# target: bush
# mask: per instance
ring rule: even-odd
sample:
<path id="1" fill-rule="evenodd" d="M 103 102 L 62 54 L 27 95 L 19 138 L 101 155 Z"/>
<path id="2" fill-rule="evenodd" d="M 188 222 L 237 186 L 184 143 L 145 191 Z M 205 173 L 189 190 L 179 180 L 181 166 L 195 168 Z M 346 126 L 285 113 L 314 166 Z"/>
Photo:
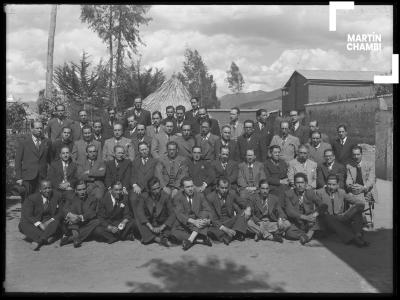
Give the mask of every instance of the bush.
<path id="1" fill-rule="evenodd" d="M 19 140 L 25 136 L 23 135 L 9 134 L 11 135 L 7 135 L 6 144 L 6 194 L 9 195 L 12 187 L 15 183 L 16 179 L 15 168 L 15 159 L 16 151 L 18 143 Z"/>

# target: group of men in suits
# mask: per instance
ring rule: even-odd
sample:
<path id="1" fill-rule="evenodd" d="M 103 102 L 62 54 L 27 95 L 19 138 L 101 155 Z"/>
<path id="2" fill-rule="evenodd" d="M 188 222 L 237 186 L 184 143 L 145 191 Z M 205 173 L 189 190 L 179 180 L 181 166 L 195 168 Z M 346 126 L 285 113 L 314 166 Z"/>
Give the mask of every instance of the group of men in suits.
<path id="1" fill-rule="evenodd" d="M 108 109 L 108 121 L 95 120 L 91 125 L 84 110 L 79 111 L 79 122 L 65 119 L 65 106 L 59 104 L 55 109 L 55 117 L 49 121 L 46 131 L 48 138 L 44 138 L 43 125 L 36 121 L 31 124 L 31 134 L 21 141 L 17 149 L 15 164 L 18 184 L 24 187 L 22 216 L 19 228 L 32 242 L 32 249 L 36 250 L 60 236 L 60 246 L 70 243 L 77 247 L 90 238 L 111 243 L 120 240 L 139 240 L 144 244 L 155 242 L 167 247 L 174 243 L 180 243 L 185 251 L 198 242 L 211 246 L 214 239 L 228 245 L 234 239 L 242 241 L 248 236 L 254 236 L 255 241 L 264 240 L 283 242 L 283 238 L 297 240 L 304 244 L 308 243 L 316 233 L 334 231 L 346 242 L 362 247 L 369 245 L 362 237 L 363 220 L 362 213 L 366 202 L 376 200 L 375 173 L 372 165 L 362 159 L 362 149 L 347 136 L 347 128 L 343 124 L 337 127 L 338 138 L 328 143 L 319 130 L 317 121 L 312 120 L 308 129 L 299 123 L 297 110 L 290 112 L 290 121 L 282 121 L 277 135 L 267 124 L 268 112 L 264 109 L 256 110 L 256 120 L 239 121 L 240 108 L 231 108 L 230 123 L 220 127 L 217 121 L 209 116 L 206 108 L 200 106 L 197 98 L 191 98 L 192 109 L 186 112 L 185 106 L 167 106 L 165 120 L 159 111 L 150 112 L 142 109 L 142 100 L 136 97 L 133 110 L 124 122 L 116 120 L 114 107 Z"/>

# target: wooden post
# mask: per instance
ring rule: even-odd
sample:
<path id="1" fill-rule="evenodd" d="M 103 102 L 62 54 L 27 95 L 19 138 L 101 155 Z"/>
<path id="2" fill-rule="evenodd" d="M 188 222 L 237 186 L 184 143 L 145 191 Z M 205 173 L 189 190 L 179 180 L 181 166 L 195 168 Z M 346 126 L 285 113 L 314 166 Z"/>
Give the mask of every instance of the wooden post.
<path id="1" fill-rule="evenodd" d="M 50 22 L 48 41 L 47 63 L 46 82 L 45 97 L 46 99 L 50 99 L 52 95 L 52 91 L 53 69 L 53 61 L 54 45 L 55 33 L 56 25 L 57 5 L 52 5 L 51 11 Z"/>

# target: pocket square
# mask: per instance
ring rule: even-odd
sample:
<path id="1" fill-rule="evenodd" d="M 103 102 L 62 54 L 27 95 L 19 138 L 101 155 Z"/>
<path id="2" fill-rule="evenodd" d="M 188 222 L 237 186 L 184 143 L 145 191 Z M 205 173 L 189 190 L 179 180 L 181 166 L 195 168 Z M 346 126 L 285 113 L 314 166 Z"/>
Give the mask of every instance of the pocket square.
<path id="1" fill-rule="evenodd" d="M 125 206 L 122 202 L 120 205 L 121 208 L 125 207 Z"/>

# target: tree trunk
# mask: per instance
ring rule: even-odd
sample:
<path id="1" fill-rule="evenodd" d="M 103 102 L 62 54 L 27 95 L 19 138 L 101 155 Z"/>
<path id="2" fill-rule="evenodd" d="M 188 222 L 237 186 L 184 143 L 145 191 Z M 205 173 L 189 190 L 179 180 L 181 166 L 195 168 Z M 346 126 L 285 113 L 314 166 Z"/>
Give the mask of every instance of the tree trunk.
<path id="1" fill-rule="evenodd" d="M 52 5 L 51 11 L 50 22 L 49 32 L 48 39 L 48 45 L 47 62 L 46 81 L 45 98 L 49 99 L 52 95 L 52 86 L 53 74 L 53 65 L 54 43 L 55 35 L 56 23 L 57 9 L 57 5 Z"/>
<path id="2" fill-rule="evenodd" d="M 113 13 L 112 9 L 112 5 L 110 5 L 109 24 L 109 29 L 110 33 L 109 37 L 109 41 L 110 61 L 110 81 L 109 85 L 110 95 L 110 100 L 114 101 L 113 102 L 114 107 L 116 107 L 116 100 L 114 96 L 113 85 L 113 47 L 112 36 L 113 22 L 112 18 L 113 18 L 112 12 Z"/>
<path id="3" fill-rule="evenodd" d="M 117 54 L 116 67 L 115 86 L 116 91 L 115 95 L 118 100 L 118 85 L 119 81 L 120 71 L 122 68 L 121 55 L 122 47 L 121 42 L 122 34 L 121 23 L 123 18 L 122 15 L 122 10 L 120 5 L 118 10 L 119 12 L 119 20 L 118 18 L 119 25 L 119 29 L 117 41 Z"/>

